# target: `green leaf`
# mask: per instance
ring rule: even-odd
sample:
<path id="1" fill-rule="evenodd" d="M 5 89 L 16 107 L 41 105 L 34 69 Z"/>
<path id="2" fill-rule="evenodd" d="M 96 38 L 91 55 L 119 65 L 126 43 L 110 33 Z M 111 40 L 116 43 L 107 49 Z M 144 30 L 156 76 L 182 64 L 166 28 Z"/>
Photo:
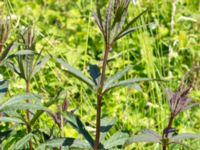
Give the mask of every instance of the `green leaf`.
<path id="1" fill-rule="evenodd" d="M 134 135 L 129 138 L 126 142 L 125 146 L 129 145 L 133 143 L 140 142 L 147 142 L 160 143 L 161 141 L 160 137 L 153 136 L 155 135 L 153 134 L 148 133 L 144 133 L 142 134 Z"/>
<path id="2" fill-rule="evenodd" d="M 31 133 L 30 133 L 26 135 L 15 144 L 15 148 L 13 149 L 18 150 L 19 150 L 23 149 L 25 145 L 34 135 Z"/>
<path id="3" fill-rule="evenodd" d="M 200 102 L 195 102 L 197 103 L 193 103 L 186 106 L 180 111 L 183 111 L 189 109 L 196 106 L 200 105 Z"/>
<path id="4" fill-rule="evenodd" d="M 126 133 L 120 132 L 118 132 L 116 133 L 109 138 L 103 145 L 104 145 L 104 148 L 108 149 L 113 148 L 119 146 L 123 146 L 128 138 L 128 134 Z"/>
<path id="5" fill-rule="evenodd" d="M 153 136 L 159 139 L 160 141 L 162 138 L 163 137 L 154 131 L 149 129 L 144 129 L 139 132 L 141 132 L 145 134 L 148 134 Z"/>
<path id="6" fill-rule="evenodd" d="M 2 99 L 6 93 L 8 89 L 8 82 L 5 80 L 1 81 L 0 82 L 0 100 L 2 100 Z"/>
<path id="7" fill-rule="evenodd" d="M 44 106 L 48 108 L 49 107 L 54 104 L 58 102 L 59 100 L 60 95 L 61 95 L 66 92 L 62 90 L 59 90 L 56 95 L 53 99 L 44 104 Z M 40 110 L 39 109 L 33 117 L 31 121 L 30 122 L 31 125 L 33 125 L 36 121 L 44 112 L 45 111 Z"/>
<path id="8" fill-rule="evenodd" d="M 40 71 L 41 68 L 45 65 L 48 60 L 49 60 L 50 56 L 47 56 L 43 58 L 38 61 L 37 62 L 35 66 L 34 65 L 33 70 L 31 74 L 31 78 L 34 77 L 35 74 L 39 71 Z"/>
<path id="9" fill-rule="evenodd" d="M 127 35 L 128 34 L 133 32 L 141 28 L 148 27 L 146 26 L 150 26 L 155 23 L 150 23 L 148 24 L 138 26 L 128 29 L 121 33 L 114 39 L 115 41 Z"/>
<path id="10" fill-rule="evenodd" d="M 91 146 L 92 148 L 94 145 L 94 141 L 90 134 L 89 133 L 85 128 L 85 127 L 81 121 L 78 117 L 79 116 L 77 116 L 70 112 L 67 112 L 63 113 L 63 116 L 66 117 L 67 120 L 73 128 L 77 130 L 78 132 L 84 136 L 84 137 L 88 142 Z"/>
<path id="11" fill-rule="evenodd" d="M 110 86 L 112 86 L 110 85 L 117 81 L 124 76 L 124 74 L 130 70 L 133 66 L 129 65 L 123 69 L 119 71 L 115 74 L 107 79 L 104 86 L 104 89 L 106 89 Z"/>
<path id="12" fill-rule="evenodd" d="M 38 104 L 24 103 L 16 103 L 18 104 L 14 104 L 5 106 L 4 107 L 0 109 L 0 111 L 9 110 L 42 110 L 47 111 L 48 109 L 47 108 L 43 106 Z"/>
<path id="13" fill-rule="evenodd" d="M 182 133 L 184 134 L 180 134 L 176 135 L 169 139 L 171 143 L 172 142 L 181 140 L 188 139 L 193 138 L 191 139 L 196 138 L 200 138 L 200 135 L 191 133 Z"/>
<path id="14" fill-rule="evenodd" d="M 121 33 L 122 33 L 129 29 L 133 23 L 135 23 L 143 14 L 147 12 L 148 9 L 147 9 L 142 12 L 137 16 L 130 21 L 126 26 Z"/>
<path id="15" fill-rule="evenodd" d="M 17 73 L 21 78 L 22 74 L 20 71 L 20 70 L 13 62 L 9 61 L 8 63 L 7 61 L 7 66 L 15 73 Z"/>
<path id="16" fill-rule="evenodd" d="M 111 119 L 107 117 L 105 117 L 101 119 L 101 123 L 100 134 L 100 142 L 104 140 L 105 137 L 108 132 L 112 127 L 115 123 L 116 121 L 116 119 Z"/>
<path id="17" fill-rule="evenodd" d="M 99 85 L 98 79 L 101 75 L 99 68 L 97 65 L 89 64 L 89 71 L 88 71 L 93 80 L 95 84 L 95 85 Z"/>
<path id="18" fill-rule="evenodd" d="M 12 131 L 12 130 L 9 129 L 9 130 L 1 132 L 0 133 L 0 143 L 2 143 L 5 138 L 9 136 L 10 136 L 10 135 Z"/>
<path id="19" fill-rule="evenodd" d="M 121 87 L 133 85 L 137 83 L 137 82 L 144 81 L 149 81 L 154 80 L 156 79 L 142 78 L 133 78 L 129 79 L 117 82 L 117 83 L 110 84 L 110 85 L 103 89 L 103 92 L 105 92 L 112 89 L 117 87 Z M 137 85 L 135 86 L 133 86 L 137 88 L 139 86 Z"/>
<path id="20" fill-rule="evenodd" d="M 56 59 L 57 62 L 61 64 L 66 71 L 74 76 L 84 82 L 88 85 L 93 88 L 95 87 L 95 85 L 92 80 L 91 80 L 84 75 L 83 76 L 82 72 L 76 69 L 68 64 L 62 60 L 60 59 Z"/>
<path id="21" fill-rule="evenodd" d="M 70 138 L 59 138 L 55 139 L 52 139 L 48 141 L 47 142 L 42 144 L 38 147 L 37 146 L 36 150 L 43 150 L 47 148 L 48 147 L 59 148 L 61 146 L 71 148 L 89 149 L 91 149 L 90 145 L 86 142 L 78 139 Z"/>
<path id="22" fill-rule="evenodd" d="M 23 55 L 30 55 L 31 53 L 31 55 L 35 53 L 33 50 L 21 50 L 17 52 L 14 54 L 18 56 Z"/>
<path id="23" fill-rule="evenodd" d="M 5 117 L 1 117 L 0 120 L 0 122 L 10 122 L 21 123 L 25 123 L 23 121 L 17 118 Z"/>
<path id="24" fill-rule="evenodd" d="M 168 144 L 177 144 L 182 146 L 188 149 L 194 150 L 194 149 L 190 147 L 190 146 L 180 142 L 172 142 Z"/>
<path id="25" fill-rule="evenodd" d="M 25 94 L 22 94 L 11 97 L 11 98 L 0 106 L 0 110 L 1 109 L 6 106 L 13 105 L 20 102 L 24 100 L 31 99 L 38 101 L 40 100 L 40 97 L 37 95 L 29 93 Z"/>
<path id="26" fill-rule="evenodd" d="M 7 48 L 5 49 L 0 57 L 0 62 L 1 62 L 7 58 L 8 58 L 9 54 L 9 52 L 13 50 L 16 46 L 16 43 L 15 42 L 11 42 L 13 43 L 9 44 Z"/>

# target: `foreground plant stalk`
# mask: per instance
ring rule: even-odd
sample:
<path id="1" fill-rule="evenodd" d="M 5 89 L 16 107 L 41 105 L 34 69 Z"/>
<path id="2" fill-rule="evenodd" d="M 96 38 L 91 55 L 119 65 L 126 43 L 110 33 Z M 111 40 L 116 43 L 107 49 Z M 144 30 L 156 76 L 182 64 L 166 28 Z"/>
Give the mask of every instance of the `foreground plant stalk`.
<path id="1" fill-rule="evenodd" d="M 103 61 L 102 74 L 101 72 L 100 86 L 97 92 L 97 110 L 96 125 L 96 137 L 94 150 L 99 150 L 100 140 L 99 142 L 100 136 L 100 130 L 101 122 L 100 124 L 101 120 L 101 110 L 103 95 L 102 89 L 103 89 L 105 79 L 106 69 L 107 64 L 108 56 L 111 46 L 110 44 L 104 44 L 106 45 L 105 47 L 105 51 Z"/>
<path id="2" fill-rule="evenodd" d="M 166 150 L 167 148 L 167 143 L 168 145 L 167 141 L 168 143 L 167 139 L 168 141 L 168 135 L 172 126 L 173 120 L 174 119 L 173 115 L 171 115 L 167 128 L 164 129 L 163 134 L 163 139 L 167 140 L 165 142 L 164 140 L 163 146 L 163 150 Z"/>
<path id="3" fill-rule="evenodd" d="M 30 117 L 30 113 L 28 109 L 26 112 L 27 120 L 27 130 L 29 134 L 31 131 Z M 28 81 L 26 81 L 26 93 L 29 93 L 30 91 L 30 82 Z M 29 146 L 30 150 L 34 149 L 32 147 L 32 141 L 30 138 L 29 142 Z M 27 103 L 29 103 L 29 100 L 27 100 Z"/>

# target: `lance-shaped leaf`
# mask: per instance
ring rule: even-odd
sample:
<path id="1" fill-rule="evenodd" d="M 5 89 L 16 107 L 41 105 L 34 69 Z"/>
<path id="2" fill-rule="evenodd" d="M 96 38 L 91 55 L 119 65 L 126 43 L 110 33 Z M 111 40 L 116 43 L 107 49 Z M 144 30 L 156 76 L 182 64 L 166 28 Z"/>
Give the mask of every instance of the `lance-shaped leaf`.
<path id="1" fill-rule="evenodd" d="M 25 148 L 24 147 L 32 137 L 36 136 L 35 135 L 31 133 L 28 134 L 23 137 L 23 138 L 16 142 L 18 143 L 15 144 L 15 148 L 13 149 L 17 150 L 21 150 Z"/>
<path id="2" fill-rule="evenodd" d="M 21 119 L 9 117 L 1 117 L 0 120 L 0 122 L 9 122 L 20 123 L 24 123 Z"/>
<path id="3" fill-rule="evenodd" d="M 0 113 L 1 111 L 14 110 L 42 110 L 46 111 L 49 110 L 45 107 L 39 104 L 25 103 L 15 103 L 17 104 L 12 105 L 14 104 L 5 106 L 2 108 L 0 108 Z"/>
<path id="4" fill-rule="evenodd" d="M 13 62 L 9 61 L 9 63 L 8 61 L 6 65 L 12 70 L 12 71 L 20 76 L 22 76 L 22 72 L 21 74 L 20 70 Z"/>
<path id="5" fill-rule="evenodd" d="M 29 93 L 25 93 L 27 94 L 20 94 L 12 97 L 7 101 L 5 103 L 1 104 L 0 109 L 6 106 L 13 105 L 20 102 L 24 100 L 30 99 L 38 101 L 40 100 L 40 97 L 38 95 Z"/>
<path id="6" fill-rule="evenodd" d="M 193 103 L 186 106 L 180 111 L 183 111 L 189 109 L 196 106 L 200 105 L 200 102 L 195 102 L 197 103 Z"/>
<path id="7" fill-rule="evenodd" d="M 66 117 L 67 120 L 73 128 L 77 130 L 78 132 L 84 136 L 84 137 L 88 142 L 91 146 L 92 148 L 94 145 L 94 141 L 90 134 L 89 133 L 86 129 L 82 122 L 81 121 L 78 117 L 79 116 L 77 116 L 70 112 L 67 112 L 63 113 L 63 116 Z"/>
<path id="8" fill-rule="evenodd" d="M 129 138 L 126 142 L 125 146 L 127 146 L 133 143 L 140 142 L 150 142 L 157 143 L 161 143 L 162 137 L 160 135 L 153 131 L 148 129 L 143 130 L 142 131 L 141 130 L 142 134 L 134 135 Z"/>
<path id="9" fill-rule="evenodd" d="M 121 32 L 122 33 L 129 29 L 133 23 L 135 23 L 143 14 L 147 12 L 148 9 L 147 9 L 142 12 L 137 16 L 130 21 Z"/>
<path id="10" fill-rule="evenodd" d="M 35 74 L 39 71 L 40 71 L 41 68 L 45 65 L 48 60 L 49 60 L 50 56 L 45 56 L 47 57 L 44 57 L 36 62 L 36 64 L 33 68 L 32 75 L 31 73 L 31 78 L 34 77 Z"/>
<path id="11" fill-rule="evenodd" d="M 192 150 L 196 150 L 194 149 L 188 145 L 185 144 L 180 142 L 172 142 L 168 144 L 175 144 L 180 145 L 186 148 Z"/>
<path id="12" fill-rule="evenodd" d="M 0 57 L 0 62 L 2 62 L 4 60 L 8 58 L 9 54 L 9 52 L 13 50 L 16 46 L 16 44 L 17 43 L 13 42 L 12 43 L 7 46 L 7 47 L 3 52 Z"/>
<path id="13" fill-rule="evenodd" d="M 104 146 L 104 148 L 109 149 L 114 148 L 118 146 L 123 146 L 128 138 L 129 137 L 127 133 L 122 132 L 118 132 L 114 134 L 103 144 Z"/>
<path id="14" fill-rule="evenodd" d="M 95 85 L 92 80 L 88 78 L 84 75 L 83 76 L 82 72 L 77 69 L 76 69 L 62 60 L 60 59 L 56 59 L 57 62 L 61 64 L 66 71 L 74 76 L 84 82 L 88 85 L 93 88 L 95 87 Z"/>
<path id="15" fill-rule="evenodd" d="M 105 33 L 106 37 L 105 38 L 105 42 L 106 40 L 108 44 L 109 43 L 111 42 L 110 39 L 110 30 L 111 26 L 110 28 L 111 24 L 112 14 L 113 4 L 113 0 L 110 0 L 109 3 L 109 4 L 106 11 L 105 27 Z"/>
<path id="16" fill-rule="evenodd" d="M 103 92 L 105 92 L 114 88 L 119 87 L 123 87 L 132 85 L 132 86 L 136 88 L 139 86 L 137 85 L 135 86 L 133 85 L 138 83 L 136 82 L 145 81 L 151 81 L 156 79 L 142 78 L 133 78 L 129 79 L 121 81 L 111 84 L 105 88 L 104 86 Z"/>
<path id="17" fill-rule="evenodd" d="M 104 139 L 109 130 L 110 130 L 115 123 L 116 121 L 116 119 L 111 119 L 107 117 L 105 117 L 101 119 L 101 123 L 100 134 L 100 141 L 101 143 Z"/>
<path id="18" fill-rule="evenodd" d="M 74 148 L 87 149 L 89 149 L 87 150 L 92 149 L 90 145 L 86 142 L 79 139 L 69 138 L 58 138 L 56 139 L 52 139 L 40 145 L 35 149 L 38 150 L 43 150 L 47 148 L 48 147 L 55 148 L 59 148 L 61 146 L 69 148 Z"/>
<path id="19" fill-rule="evenodd" d="M 2 100 L 2 99 L 6 93 L 8 89 L 8 82 L 5 80 L 1 81 L 0 82 L 0 100 Z"/>
<path id="20" fill-rule="evenodd" d="M 124 24 L 125 20 L 125 16 L 127 16 L 127 8 L 120 8 L 120 6 L 117 12 L 116 17 L 113 23 L 113 25 L 116 25 L 114 26 L 113 27 L 113 32 L 114 30 L 117 34 L 116 33 L 113 39 L 113 41 L 116 41 L 121 38 L 129 33 L 130 33 L 136 30 L 140 28 L 138 27 L 131 28 L 131 25 L 135 23 L 147 10 L 147 9 L 139 14 L 139 15 L 134 18 L 125 26 L 123 30 L 122 31 L 122 27 Z M 129 31 L 131 32 L 126 32 L 128 31 Z M 121 19 L 116 19 L 119 18 Z M 124 33 L 128 33 L 126 34 Z M 132 28 L 132 31 L 131 30 Z"/>
<path id="21" fill-rule="evenodd" d="M 183 134 L 179 134 L 174 136 L 169 139 L 170 142 L 181 141 L 179 140 L 189 139 L 200 138 L 200 135 L 191 133 L 181 133 Z"/>
<path id="22" fill-rule="evenodd" d="M 140 131 L 142 133 L 151 135 L 159 139 L 160 141 L 162 139 L 161 135 L 160 135 L 154 131 L 149 129 L 144 129 Z"/>
<path id="23" fill-rule="evenodd" d="M 19 50 L 19 51 L 14 54 L 14 55 L 19 56 L 32 55 L 36 53 L 32 50 Z"/>
<path id="24" fill-rule="evenodd" d="M 106 89 L 111 86 L 114 82 L 116 82 L 121 78 L 123 77 L 125 73 L 129 71 L 133 66 L 129 65 L 123 69 L 119 71 L 115 74 L 107 79 L 105 85 L 104 84 L 104 89 Z"/>
<path id="25" fill-rule="evenodd" d="M 150 23 L 148 24 L 138 26 L 128 29 L 121 33 L 114 39 L 115 41 L 127 35 L 128 34 L 133 32 L 141 28 L 148 27 L 146 26 L 151 26 L 156 23 Z"/>

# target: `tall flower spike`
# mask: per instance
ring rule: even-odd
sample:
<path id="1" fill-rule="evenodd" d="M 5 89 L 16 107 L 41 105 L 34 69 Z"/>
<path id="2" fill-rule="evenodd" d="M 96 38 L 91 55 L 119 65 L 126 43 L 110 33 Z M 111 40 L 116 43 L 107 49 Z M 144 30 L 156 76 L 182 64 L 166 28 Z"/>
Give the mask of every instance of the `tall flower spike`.
<path id="1" fill-rule="evenodd" d="M 6 19 L 5 19 L 2 17 L 0 17 L 0 52 L 2 52 L 2 50 L 3 46 L 8 38 L 10 31 L 10 22 Z"/>
<path id="2" fill-rule="evenodd" d="M 189 86 L 183 84 L 182 83 L 176 92 L 172 92 L 171 90 L 166 90 L 166 92 L 165 92 L 167 97 L 167 101 L 168 100 L 171 111 L 172 116 L 174 117 L 180 112 L 184 110 L 192 100 L 192 99 L 188 97 L 190 90 L 191 92 L 192 87 L 191 85 Z"/>

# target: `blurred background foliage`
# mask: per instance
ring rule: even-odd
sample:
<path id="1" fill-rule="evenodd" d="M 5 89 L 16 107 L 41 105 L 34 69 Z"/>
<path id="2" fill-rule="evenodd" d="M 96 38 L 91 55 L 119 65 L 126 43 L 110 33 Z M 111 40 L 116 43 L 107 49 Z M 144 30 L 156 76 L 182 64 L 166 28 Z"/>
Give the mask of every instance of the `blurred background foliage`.
<path id="1" fill-rule="evenodd" d="M 146 128 L 151 128 L 162 134 L 162 130 L 166 125 L 169 118 L 165 118 L 169 112 L 164 91 L 167 88 L 176 89 L 180 80 L 188 73 L 185 80 L 194 81 L 195 85 L 191 95 L 195 101 L 200 100 L 200 63 L 200 0 L 133 0 L 133 2 L 129 8 L 129 19 L 138 14 L 147 7 L 151 8 L 149 12 L 143 16 L 135 25 L 139 25 L 152 22 L 156 23 L 153 27 L 141 29 L 118 41 L 110 53 L 108 66 L 107 75 L 111 75 L 128 64 L 134 65 L 134 68 L 123 78 L 136 77 L 145 77 L 166 79 L 166 82 L 145 82 L 141 83 L 142 91 L 137 91 L 131 87 L 113 91 L 105 95 L 103 103 L 103 112 L 102 116 L 117 117 L 117 123 L 111 131 L 111 134 L 119 130 L 127 131 L 131 134 L 135 134 L 140 130 Z M 103 47 L 103 42 L 101 35 L 93 19 L 92 14 L 95 10 L 95 0 L 7 0 L 0 2 L 1 13 L 11 16 L 12 20 L 12 28 L 10 40 L 14 40 L 18 38 L 17 32 L 31 24 L 36 28 L 37 35 L 37 43 L 36 48 L 39 52 L 43 48 L 45 53 L 54 57 L 58 57 L 66 59 L 68 63 L 80 69 L 88 76 L 88 64 L 98 64 L 101 68 L 101 63 Z M 70 106 L 67 110 L 74 110 L 80 117 L 90 131 L 95 131 L 95 96 L 87 86 L 60 70 L 58 65 L 52 60 L 47 63 L 43 70 L 37 74 L 32 83 L 31 90 L 43 96 L 43 101 L 50 101 L 62 87 L 64 90 L 64 96 L 60 98 L 60 102 L 52 107 L 51 109 L 56 112 L 60 111 L 59 103 L 62 103 L 65 95 Z M 175 126 L 178 128 L 179 132 L 195 132 L 199 133 L 200 125 L 200 108 L 193 108 L 193 109 L 181 114 L 175 122 Z M 4 78 L 10 80 L 9 95 L 24 92 L 24 82 L 6 68 L 1 68 L 0 73 Z M 55 124 L 47 114 L 43 114 L 39 121 L 35 126 L 42 129 L 47 133 L 52 133 L 55 137 L 59 132 Z M 159 149 L 159 146 L 155 144 L 134 144 L 126 148 L 139 150 L 148 149 Z M 74 137 L 80 136 L 70 126 L 66 125 L 65 132 L 65 136 Z M 186 141 L 196 149 L 200 149 L 200 140 Z M 102 0 L 102 7 L 106 4 L 107 0 Z M 177 1 L 175 11 L 173 9 L 173 4 Z M 173 149 L 180 149 L 180 147 L 173 147 Z"/>

